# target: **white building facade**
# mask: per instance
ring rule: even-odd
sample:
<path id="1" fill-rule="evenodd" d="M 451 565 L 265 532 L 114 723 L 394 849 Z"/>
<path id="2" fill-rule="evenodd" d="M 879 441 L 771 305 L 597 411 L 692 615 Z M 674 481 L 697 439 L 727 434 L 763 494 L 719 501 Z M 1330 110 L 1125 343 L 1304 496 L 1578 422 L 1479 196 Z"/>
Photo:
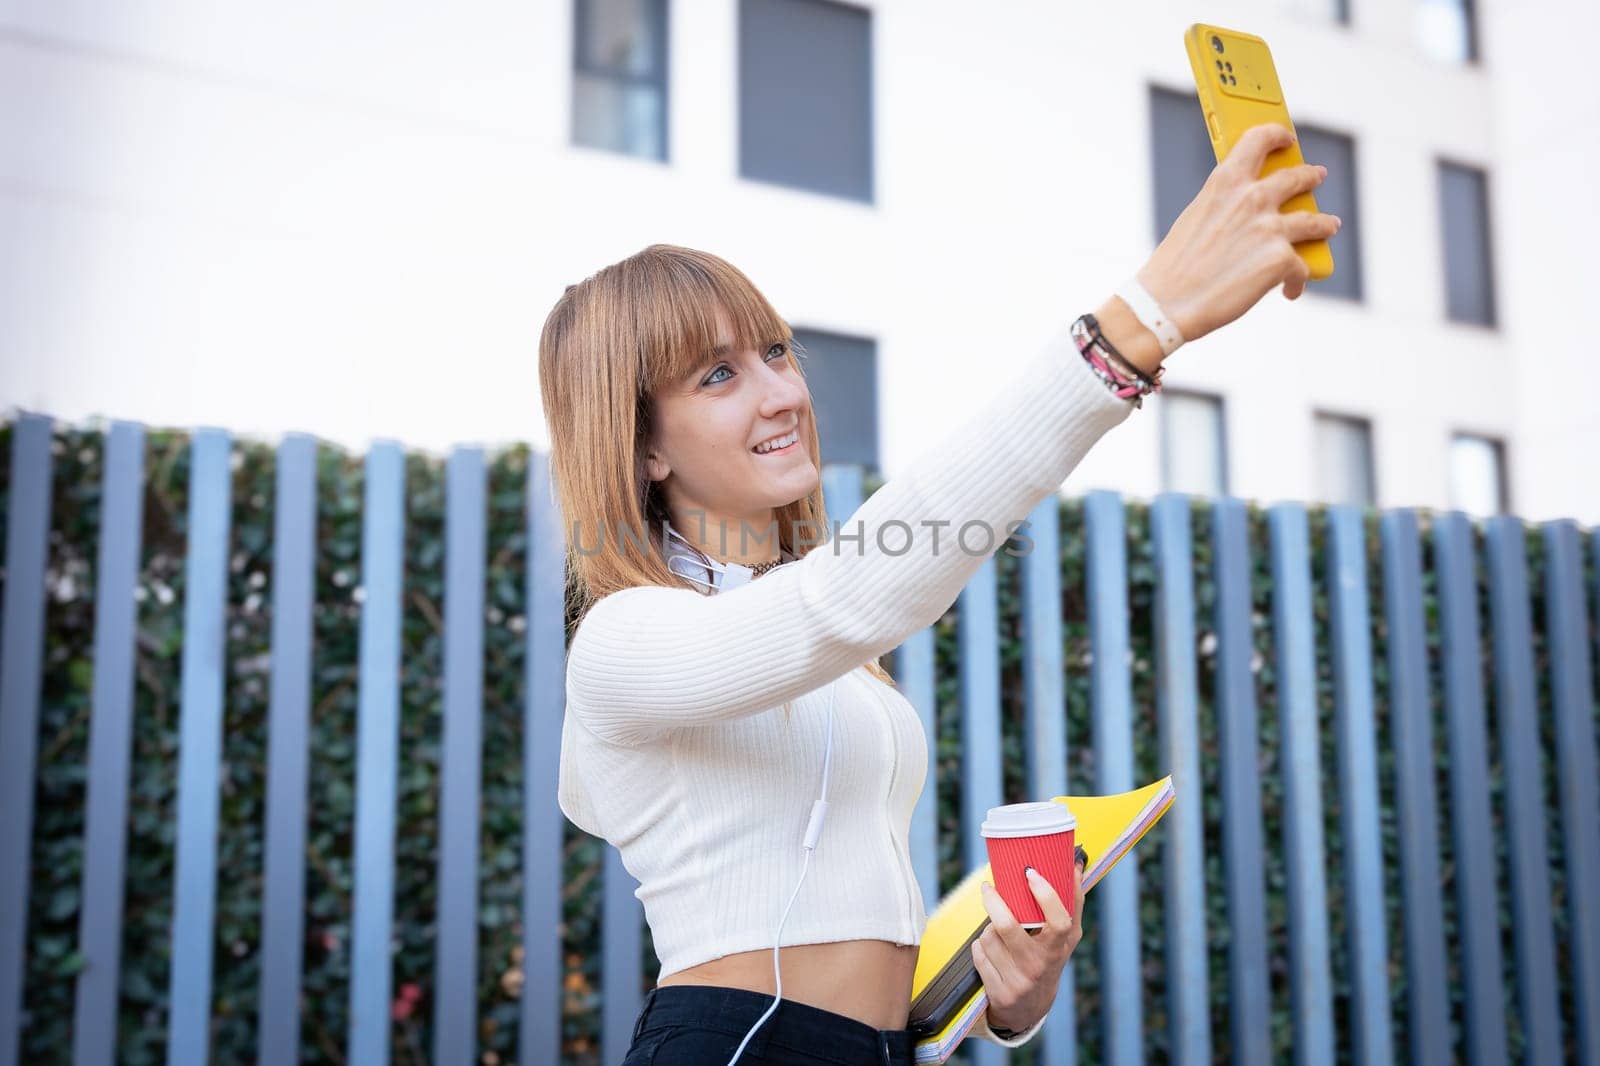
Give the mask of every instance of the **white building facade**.
<path id="1" fill-rule="evenodd" d="M 1589 412 L 1600 389 L 1600 337 L 1589 320 L 1600 219 L 1586 188 L 1600 169 L 1600 72 L 1586 51 L 1600 35 L 1600 6 L 1578 0 L 1347 0 L 1002 4 L 915 0 L 547 0 L 524 3 L 283 5 L 2 0 L 0 37 L 0 407 L 173 426 L 215 425 L 265 438 L 300 429 L 357 449 L 378 437 L 430 448 L 525 439 L 546 444 L 536 372 L 538 331 L 563 287 L 656 241 L 712 250 L 750 274 L 808 345 L 825 449 L 895 475 L 930 438 L 992 392 L 1021 354 L 1103 299 L 1148 257 L 1187 184 L 1198 189 L 1192 79 L 1181 36 L 1197 18 L 1267 39 L 1308 158 L 1334 169 L 1318 203 L 1346 219 L 1333 245 L 1337 274 L 1292 303 L 1275 290 L 1239 322 L 1186 346 L 1168 363 L 1168 396 L 1150 401 L 1092 451 L 1063 489 L 1222 491 L 1260 501 L 1341 500 L 1600 522 L 1600 424 Z"/>

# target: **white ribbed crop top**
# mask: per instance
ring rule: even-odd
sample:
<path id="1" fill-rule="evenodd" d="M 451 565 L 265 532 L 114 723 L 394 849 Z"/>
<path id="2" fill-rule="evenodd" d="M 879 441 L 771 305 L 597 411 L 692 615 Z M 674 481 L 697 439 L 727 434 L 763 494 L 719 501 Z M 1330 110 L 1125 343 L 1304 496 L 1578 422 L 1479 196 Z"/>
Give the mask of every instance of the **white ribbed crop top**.
<path id="1" fill-rule="evenodd" d="M 978 568 L 1064 479 L 1094 443 L 1133 409 L 1093 375 L 1064 327 L 973 415 L 943 435 L 832 530 L 830 541 L 750 582 L 713 595 L 685 588 L 641 586 L 609 594 L 592 607 L 570 642 L 558 791 L 561 809 L 578 827 L 615 845 L 638 888 L 664 976 L 728 954 L 768 947 L 801 870 L 803 838 L 822 775 L 830 682 L 836 681 L 828 818 L 782 935 L 782 946 L 866 938 L 918 945 L 927 917 L 909 854 L 908 824 L 929 770 L 929 747 L 915 707 L 862 665 L 940 619 Z M 974 1034 L 1014 1047 L 1034 1034 L 1000 1042 L 981 1020 Z M 995 532 L 990 547 L 980 526 L 969 527 L 964 551 L 955 534 L 974 521 Z"/>

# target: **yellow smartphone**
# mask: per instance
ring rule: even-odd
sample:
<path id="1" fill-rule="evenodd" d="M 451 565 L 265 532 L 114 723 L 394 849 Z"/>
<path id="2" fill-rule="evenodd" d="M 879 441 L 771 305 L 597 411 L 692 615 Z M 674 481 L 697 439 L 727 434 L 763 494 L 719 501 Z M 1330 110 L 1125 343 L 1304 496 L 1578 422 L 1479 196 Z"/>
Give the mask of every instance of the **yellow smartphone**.
<path id="1" fill-rule="evenodd" d="M 1196 22 L 1185 31 L 1186 48 L 1217 161 L 1222 162 L 1245 131 L 1254 126 L 1272 122 L 1293 129 L 1268 44 L 1259 36 Z M 1295 250 L 1308 265 L 1311 279 L 1323 279 L 1333 275 L 1334 261 L 1326 238 L 1296 243 Z M 1298 141 L 1268 154 L 1259 176 L 1305 163 Z M 1282 213 L 1318 210 L 1310 190 L 1295 195 L 1279 207 Z"/>

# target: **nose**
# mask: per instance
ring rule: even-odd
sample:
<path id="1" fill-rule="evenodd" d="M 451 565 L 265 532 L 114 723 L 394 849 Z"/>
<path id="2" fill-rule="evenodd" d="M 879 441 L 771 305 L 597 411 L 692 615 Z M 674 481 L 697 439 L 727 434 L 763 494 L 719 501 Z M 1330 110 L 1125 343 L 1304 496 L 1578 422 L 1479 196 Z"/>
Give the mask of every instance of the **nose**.
<path id="1" fill-rule="evenodd" d="M 773 364 L 768 364 L 763 372 L 762 385 L 761 413 L 764 418 L 771 419 L 790 409 L 800 409 L 808 402 L 809 394 L 802 380 L 786 359 Z"/>

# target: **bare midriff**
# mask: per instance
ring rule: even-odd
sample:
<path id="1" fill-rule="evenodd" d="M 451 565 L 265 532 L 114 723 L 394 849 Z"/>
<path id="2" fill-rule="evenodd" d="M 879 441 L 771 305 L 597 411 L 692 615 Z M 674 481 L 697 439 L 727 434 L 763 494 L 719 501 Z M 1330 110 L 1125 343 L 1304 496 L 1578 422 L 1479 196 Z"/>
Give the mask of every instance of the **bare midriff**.
<path id="1" fill-rule="evenodd" d="M 853 1018 L 879 1030 L 897 1030 L 906 1028 L 918 947 L 879 940 L 853 940 L 829 943 L 783 946 L 780 957 L 784 1000 L 802 1003 Z M 772 948 L 732 954 L 681 970 L 658 980 L 658 988 L 679 985 L 705 985 L 746 989 L 770 995 L 776 995 Z"/>

